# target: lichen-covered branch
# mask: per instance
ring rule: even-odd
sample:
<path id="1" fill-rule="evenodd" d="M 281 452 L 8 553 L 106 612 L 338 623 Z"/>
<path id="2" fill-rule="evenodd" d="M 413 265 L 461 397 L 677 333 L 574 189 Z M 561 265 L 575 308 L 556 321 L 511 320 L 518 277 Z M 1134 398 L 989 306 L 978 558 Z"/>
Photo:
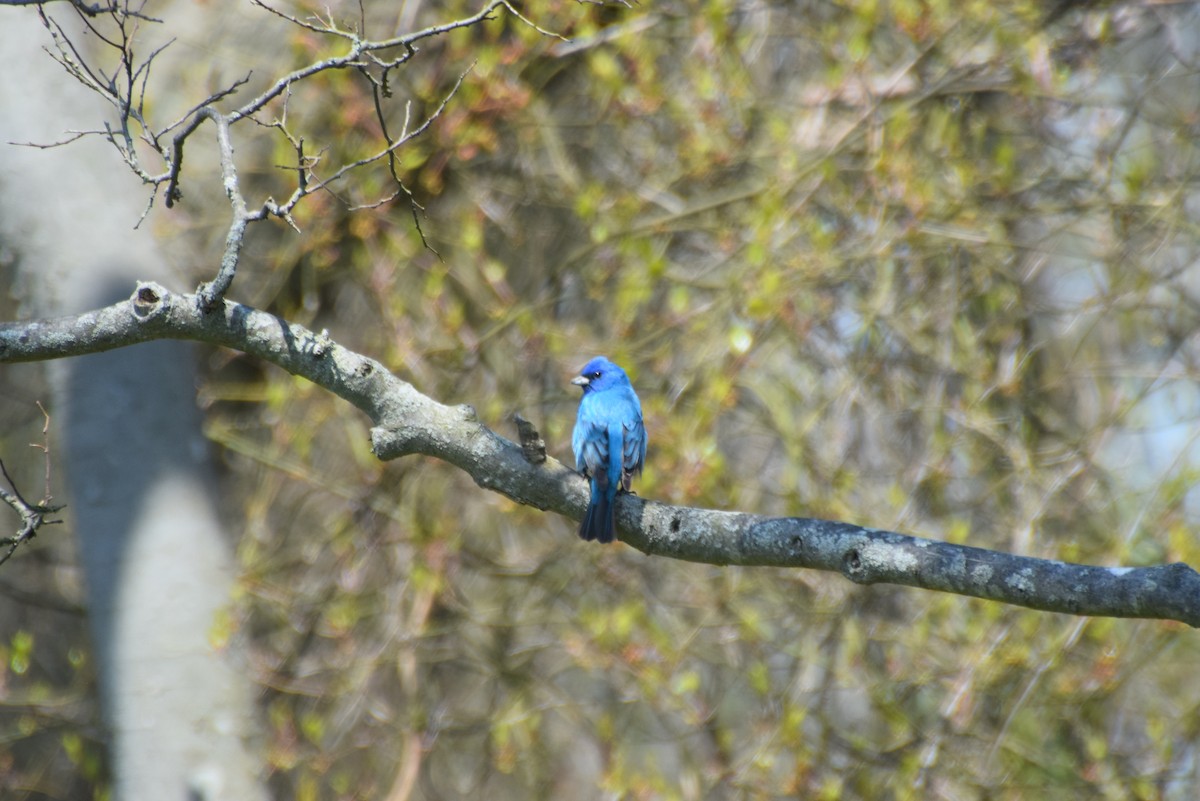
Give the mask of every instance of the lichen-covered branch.
<path id="1" fill-rule="evenodd" d="M 584 479 L 554 458 L 527 458 L 528 445 L 541 439 L 525 420 L 521 434 L 526 450 L 485 427 L 470 406 L 449 406 L 427 397 L 374 360 L 345 349 L 328 337 L 270 314 L 223 300 L 207 313 L 200 295 L 172 293 L 155 284 L 141 284 L 128 300 L 76 317 L 0 325 L 0 362 L 34 361 L 84 354 L 162 338 L 202 341 L 243 351 L 310 380 L 354 404 L 371 418 L 373 451 L 383 460 L 419 453 L 437 457 L 467 472 L 479 486 L 505 495 L 518 502 L 578 519 L 585 509 L 588 495 Z M 704 563 L 793 567 L 834 571 L 857 583 L 890 583 L 954 593 L 1036 609 L 1079 615 L 1168 619 L 1200 627 L 1200 573 L 1183 564 L 1133 568 L 1088 566 L 1020 556 L 931 540 L 839 522 L 797 518 L 778 518 L 669 505 L 626 495 L 617 503 L 621 539 L 645 553 Z"/>

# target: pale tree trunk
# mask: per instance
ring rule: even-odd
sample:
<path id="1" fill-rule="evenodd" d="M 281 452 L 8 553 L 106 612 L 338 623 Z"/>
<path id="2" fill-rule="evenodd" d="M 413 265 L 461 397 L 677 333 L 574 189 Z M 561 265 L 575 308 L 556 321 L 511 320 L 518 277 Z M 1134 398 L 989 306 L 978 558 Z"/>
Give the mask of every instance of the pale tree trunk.
<path id="1" fill-rule="evenodd" d="M 267 796 L 255 728 L 254 688 L 235 645 L 216 649 L 210 641 L 216 613 L 228 603 L 234 575 L 232 540 L 222 529 L 206 446 L 195 401 L 194 351 L 182 343 L 158 342 L 55 364 L 52 421 L 65 448 L 55 455 L 56 475 L 70 486 L 65 516 L 78 539 L 88 587 L 88 609 L 99 671 L 103 713 L 110 732 L 116 800 L 263 799 Z M 147 196 L 110 147 L 95 139 L 47 151 L 13 146 L 7 142 L 56 141 L 68 130 L 101 127 L 107 109 L 72 80 L 41 49 L 49 40 L 31 8 L 0 11 L 0 102 L 0 233 L 17 254 L 31 300 L 27 315 L 44 316 L 94 308 L 131 293 L 137 277 L 184 289 L 147 231 L 133 231 Z"/>

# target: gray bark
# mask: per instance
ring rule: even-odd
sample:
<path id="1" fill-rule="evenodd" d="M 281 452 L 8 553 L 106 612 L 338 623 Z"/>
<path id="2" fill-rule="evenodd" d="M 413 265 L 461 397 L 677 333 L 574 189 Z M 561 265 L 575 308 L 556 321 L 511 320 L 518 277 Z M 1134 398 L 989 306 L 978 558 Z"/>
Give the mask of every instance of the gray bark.
<path id="1" fill-rule="evenodd" d="M 502 493 L 518 502 L 580 519 L 588 503 L 586 480 L 560 462 L 541 455 L 537 433 L 526 420 L 519 423 L 523 446 L 506 440 L 481 423 L 470 406 L 447 406 L 427 397 L 371 359 L 337 345 L 328 337 L 264 312 L 224 300 L 213 309 L 202 294 L 175 294 L 154 283 L 142 283 L 128 300 L 76 317 L 0 325 L 0 363 L 56 358 L 107 350 L 157 339 L 196 340 L 238 349 L 306 378 L 351 402 L 371 417 L 373 451 L 383 460 L 419 453 L 440 458 L 468 472 L 480 487 Z M 705 563 L 811 568 L 838 572 L 856 583 L 891 583 L 961 594 L 1030 608 L 1079 615 L 1171 619 L 1200 627 L 1200 574 L 1184 563 L 1134 568 L 1087 566 L 990 551 L 832 521 L 782 518 L 674 506 L 622 495 L 617 511 L 622 540 L 646 553 Z"/>

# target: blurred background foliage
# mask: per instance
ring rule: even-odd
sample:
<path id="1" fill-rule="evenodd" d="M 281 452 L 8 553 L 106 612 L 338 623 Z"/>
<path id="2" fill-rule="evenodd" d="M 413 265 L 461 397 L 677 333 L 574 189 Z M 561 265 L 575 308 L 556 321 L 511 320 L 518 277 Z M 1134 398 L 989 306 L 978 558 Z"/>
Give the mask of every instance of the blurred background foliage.
<path id="1" fill-rule="evenodd" d="M 576 399 L 567 381 L 589 356 L 603 352 L 627 367 L 642 398 L 651 447 L 639 494 L 672 503 L 843 520 L 1037 556 L 1105 564 L 1200 563 L 1196 529 L 1198 322 L 1196 123 L 1200 118 L 1200 15 L 1191 4 L 1068 4 L 1049 18 L 1045 3 L 671 1 L 630 5 L 536 1 L 521 12 L 568 42 L 541 35 L 511 15 L 428 42 L 393 82 L 389 126 L 431 112 L 465 71 L 462 87 L 427 134 L 399 153 L 398 172 L 419 203 L 424 245 L 406 200 L 355 210 L 395 191 L 384 168 L 362 172 L 299 207 L 300 237 L 284 226 L 254 228 L 233 298 L 273 310 L 377 358 L 440 402 L 473 404 L 490 426 L 511 437 L 514 411 L 535 420 L 555 457 L 567 460 Z M 901 588 L 853 586 L 836 575 L 685 564 L 577 542 L 573 523 L 512 504 L 430 458 L 379 464 L 369 452 L 366 419 L 336 398 L 236 353 L 208 352 L 200 398 L 225 471 L 229 518 L 240 533 L 241 589 L 212 638 L 245 640 L 262 694 L 268 767 L 279 799 L 656 798 L 1193 798 L 1200 787 L 1200 648 L 1190 629 L 1164 622 L 1081 620 Z M 258 82 L 337 50 L 340 43 L 245 9 L 179 42 L 198 55 L 183 106 L 253 64 Z M 74 699 L 88 683 L 82 627 L 49 628 L 58 610 L 3 627 L 0 667 L 7 741 L 24 743 L 12 698 Z M 307 80 L 289 99 L 289 122 L 332 165 L 370 153 L 380 140 L 369 84 L 350 72 Z M 200 278 L 213 274 L 228 214 L 222 195 L 192 189 L 181 212 L 152 217 Z M 266 130 L 238 146 L 247 194 L 288 195 L 290 152 Z M 78 713 L 38 743 L 76 766 L 72 785 L 104 793 L 94 725 Z M 476 12 L 478 4 L 408 2 L 368 6 L 365 31 L 375 39 Z M 359 6 L 343 2 L 331 14 L 346 30 L 359 24 Z"/>

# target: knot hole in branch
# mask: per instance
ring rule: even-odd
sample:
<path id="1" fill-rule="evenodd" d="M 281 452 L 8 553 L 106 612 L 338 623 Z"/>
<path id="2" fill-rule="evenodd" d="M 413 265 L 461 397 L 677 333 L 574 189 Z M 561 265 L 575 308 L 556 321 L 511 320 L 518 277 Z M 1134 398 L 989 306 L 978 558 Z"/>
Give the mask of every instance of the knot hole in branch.
<path id="1" fill-rule="evenodd" d="M 861 554 L 857 548 L 852 548 L 846 552 L 843 558 L 843 572 L 846 577 L 852 580 L 858 581 L 862 576 L 864 569 Z"/>
<path id="2" fill-rule="evenodd" d="M 161 313 L 164 308 L 163 299 L 167 292 L 155 282 L 139 283 L 131 300 L 133 316 L 141 321 L 146 321 Z"/>

